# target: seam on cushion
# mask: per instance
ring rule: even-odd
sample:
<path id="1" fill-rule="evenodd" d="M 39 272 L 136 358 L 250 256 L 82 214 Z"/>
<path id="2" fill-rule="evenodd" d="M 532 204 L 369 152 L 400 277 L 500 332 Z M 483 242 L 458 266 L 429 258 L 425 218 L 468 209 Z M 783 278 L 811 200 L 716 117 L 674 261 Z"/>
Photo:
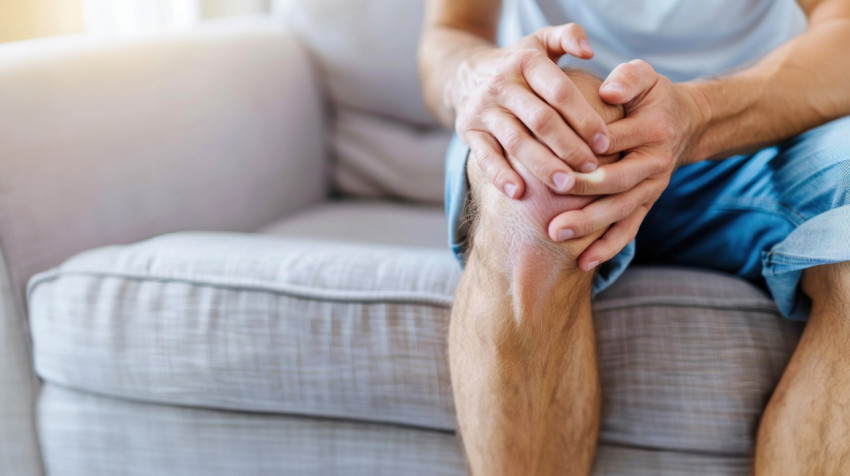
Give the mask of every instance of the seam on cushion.
<path id="1" fill-rule="evenodd" d="M 456 431 L 453 427 L 440 426 L 423 423 L 401 422 L 401 421 L 363 416 L 347 415 L 341 412 L 300 412 L 294 409 L 278 410 L 258 409 L 252 409 L 236 405 L 216 404 L 186 401 L 176 401 L 172 399 L 158 398 L 152 396 L 140 397 L 132 395 L 126 392 L 95 389 L 55 380 L 45 380 L 49 385 L 57 387 L 62 390 L 100 398 L 114 399 L 127 403 L 152 405 L 229 413 L 246 414 L 257 416 L 281 416 L 291 418 L 316 419 L 367 424 L 372 425 L 389 426 L 409 429 L 433 431 L 452 434 Z"/>
<path id="2" fill-rule="evenodd" d="M 403 291 L 399 292 L 387 291 L 361 291 L 323 290 L 305 286 L 288 284 L 272 284 L 262 281 L 226 279 L 207 277 L 204 281 L 177 275 L 167 276 L 163 275 L 157 276 L 142 274 L 91 271 L 66 271 L 55 269 L 34 276 L 29 284 L 27 294 L 29 300 L 37 286 L 48 281 L 54 281 L 63 276 L 85 276 L 105 278 L 120 278 L 143 281 L 153 281 L 176 282 L 197 286 L 205 286 L 240 290 L 263 291 L 290 295 L 301 298 L 334 301 L 357 302 L 402 302 L 422 304 L 449 308 L 453 301 L 453 297 L 434 293 L 419 293 Z"/>
<path id="3" fill-rule="evenodd" d="M 604 445 L 610 447 L 616 447 L 650 452 L 663 453 L 673 453 L 696 456 L 719 457 L 739 459 L 749 461 L 750 458 L 749 453 L 733 453 L 718 451 L 711 451 L 688 449 L 671 448 L 651 446 L 646 446 L 610 440 L 606 438 L 599 437 L 599 445 Z"/>
<path id="4" fill-rule="evenodd" d="M 50 281 L 54 281 L 63 276 L 84 276 L 104 278 L 120 278 L 143 281 L 177 282 L 197 286 L 204 286 L 254 291 L 265 291 L 280 294 L 287 294 L 297 298 L 344 302 L 392 302 L 420 304 L 438 307 L 450 308 L 454 300 L 453 295 L 430 293 L 379 291 L 357 291 L 323 290 L 299 285 L 283 284 L 271 284 L 267 282 L 247 280 L 213 279 L 200 280 L 176 275 L 171 276 L 90 271 L 64 271 L 60 269 L 54 269 L 35 275 L 29 282 L 27 293 L 29 301 L 37 286 Z M 776 313 L 776 308 L 773 303 L 749 298 L 731 299 L 710 299 L 693 296 L 648 296 L 644 297 L 614 298 L 594 301 L 593 305 L 594 311 L 606 311 L 632 307 L 669 306 L 674 307 L 753 311 Z"/>
<path id="5" fill-rule="evenodd" d="M 709 298 L 694 296 L 681 296 L 667 295 L 665 296 L 646 296 L 622 298 L 614 298 L 595 301 L 593 307 L 594 311 L 607 311 L 628 308 L 641 307 L 664 306 L 687 308 L 699 308 L 723 310 L 734 310 L 764 312 L 774 314 L 778 312 L 775 304 L 771 301 L 748 298 L 738 298 L 734 299 L 724 298 Z"/>

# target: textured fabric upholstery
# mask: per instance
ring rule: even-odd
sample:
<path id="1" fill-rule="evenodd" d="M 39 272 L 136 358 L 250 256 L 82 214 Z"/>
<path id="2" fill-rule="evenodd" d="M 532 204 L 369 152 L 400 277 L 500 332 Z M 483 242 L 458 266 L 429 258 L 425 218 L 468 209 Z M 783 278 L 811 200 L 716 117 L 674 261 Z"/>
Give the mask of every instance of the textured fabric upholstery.
<path id="1" fill-rule="evenodd" d="M 407 247 L 444 249 L 446 245 L 446 219 L 442 210 L 429 206 L 420 206 L 377 201 L 340 201 L 324 203 L 311 207 L 298 214 L 262 228 L 260 233 L 285 237 L 308 239 L 319 238 L 326 241 L 334 241 L 346 243 L 365 243 L 395 245 L 402 244 Z"/>
<path id="2" fill-rule="evenodd" d="M 455 422 L 445 349 L 450 302 L 460 272 L 446 248 L 367 244 L 369 231 L 378 237 L 393 225 L 394 213 L 386 212 L 387 221 L 381 226 L 376 214 L 358 238 L 362 243 L 340 243 L 337 229 L 303 232 L 297 237 L 202 233 L 170 235 L 129 246 L 105 248 L 84 253 L 31 281 L 30 296 L 37 372 L 49 382 L 83 390 L 136 399 L 217 408 L 345 418 L 453 430 Z M 758 418 L 795 344 L 799 327 L 781 319 L 765 294 L 735 278 L 715 273 L 676 269 L 636 268 L 595 302 L 604 408 L 601 441 L 619 446 L 747 456 Z M 339 223 L 354 223 L 368 204 L 316 208 L 292 219 L 308 229 L 312 213 L 320 223 L 334 213 Z M 286 221 L 268 229 L 286 235 Z M 421 219 L 423 230 L 435 222 Z"/>
<path id="3" fill-rule="evenodd" d="M 368 203 L 322 204 L 279 222 L 273 220 L 324 201 L 327 145 L 334 151 L 333 184 L 345 194 L 439 203 L 443 133 L 426 114 L 416 83 L 414 51 L 422 3 L 385 0 L 279 0 L 300 40 L 271 26 L 208 29 L 185 35 L 105 44 L 63 39 L 0 47 L 0 248 L 7 259 L 0 273 L 0 474 L 39 474 L 31 408 L 34 385 L 28 370 L 24 303 L 15 301 L 28 277 L 80 251 L 183 230 L 251 231 L 262 228 L 262 234 L 197 232 L 172 234 L 132 244 L 92 249 L 33 279 L 29 291 L 36 368 L 46 382 L 37 417 L 42 454 L 50 474 L 460 474 L 463 466 L 457 444 L 445 346 L 449 310 L 459 271 L 444 244 L 442 211 L 425 207 Z M 799 326 L 782 320 L 762 292 L 726 275 L 677 269 L 635 268 L 594 303 L 604 402 L 596 475 L 746 475 L 756 423 L 798 337 Z M 326 126 L 322 87 L 332 107 Z"/>
<path id="4" fill-rule="evenodd" d="M 0 45 L 0 254 L 0 384 L 0 475 L 32 476 L 41 473 L 33 411 L 37 382 L 32 371 L 23 297 L 24 283 L 34 273 L 54 266 L 78 251 L 107 244 L 129 242 L 171 231 L 189 229 L 251 230 L 326 196 L 323 100 L 306 53 L 293 36 L 267 23 L 233 27 L 222 25 L 175 36 L 106 42 L 71 37 Z"/>
<path id="5" fill-rule="evenodd" d="M 28 335 L 16 291 L 11 284 L 2 250 L 0 247 L 0 474 L 20 476 L 36 476 L 42 473 L 41 459 L 37 443 L 34 408 L 37 382 L 32 370 Z"/>
<path id="6" fill-rule="evenodd" d="M 40 424 L 46 464 L 53 476 L 104 476 L 108 475 L 147 476 L 154 474 L 205 475 L 270 475 L 373 476 L 377 475 L 458 476 L 465 474 L 459 443 L 454 434 L 399 426 L 279 415 L 224 412 L 182 407 L 157 405 L 96 396 L 47 385 L 40 399 Z M 598 449 L 594 476 L 680 476 L 690 474 L 705 476 L 743 476 L 748 473 L 749 457 L 658 451 L 602 443 Z"/>
<path id="7" fill-rule="evenodd" d="M 232 27 L 224 25 L 173 36 L 111 42 L 60 39 L 0 47 L 0 182 L 0 241 L 6 254 L 14 286 L 21 290 L 31 274 L 52 267 L 73 254 L 95 246 L 133 241 L 171 231 L 191 229 L 250 231 L 301 207 L 316 202 L 326 195 L 324 129 L 321 95 L 306 53 L 293 36 L 265 23 Z"/>
<path id="8" fill-rule="evenodd" d="M 330 100 L 336 105 L 421 126 L 435 126 L 436 122 L 427 111 L 422 98 L 417 69 L 416 51 L 423 18 L 424 0 L 406 0 L 402 2 L 395 0 L 275 0 L 277 14 L 286 26 L 296 32 L 315 56 Z"/>
<path id="9" fill-rule="evenodd" d="M 335 160 L 332 164 L 332 177 L 336 189 L 352 196 L 372 198 L 396 198 L 423 203 L 442 204 L 443 198 L 444 156 L 451 138 L 451 132 L 438 128 L 415 127 L 399 122 L 347 108 L 338 108 L 335 116 L 332 143 Z"/>
<path id="10" fill-rule="evenodd" d="M 750 453 L 760 416 L 795 347 L 802 327 L 781 317 L 770 299 L 761 291 L 735 277 L 712 272 L 671 268 L 632 268 L 608 290 L 598 296 L 594 308 L 603 398 L 601 441 L 622 445 L 661 450 L 679 450 L 743 456 Z"/>
<path id="11" fill-rule="evenodd" d="M 308 476 L 439 475 L 462 475 L 462 457 L 453 434 L 358 422 L 261 414 L 248 414 L 139 403 L 75 392 L 47 384 L 39 401 L 40 427 L 45 449 L 45 463 L 52 476 L 163 475 L 245 476 L 300 475 Z"/>
<path id="12" fill-rule="evenodd" d="M 452 133 L 437 125 L 424 106 L 417 73 L 416 52 L 424 9 L 423 0 L 345 0 L 278 0 L 277 7 L 280 18 L 301 37 L 316 59 L 327 94 L 334 109 L 332 178 L 335 190 L 356 197 L 381 197 L 436 204 L 442 201 L 443 158 Z"/>
<path id="13" fill-rule="evenodd" d="M 445 428 L 453 427 L 452 401 L 444 355 L 445 319 L 458 273 L 448 250 L 404 250 L 311 241 L 287 241 L 271 237 L 201 233 L 164 236 L 129 248 L 100 249 L 80 256 L 64 266 L 76 276 L 67 278 L 51 273 L 34 279 L 30 297 L 36 371 L 45 379 L 69 386 L 108 394 L 177 404 L 353 418 Z"/>

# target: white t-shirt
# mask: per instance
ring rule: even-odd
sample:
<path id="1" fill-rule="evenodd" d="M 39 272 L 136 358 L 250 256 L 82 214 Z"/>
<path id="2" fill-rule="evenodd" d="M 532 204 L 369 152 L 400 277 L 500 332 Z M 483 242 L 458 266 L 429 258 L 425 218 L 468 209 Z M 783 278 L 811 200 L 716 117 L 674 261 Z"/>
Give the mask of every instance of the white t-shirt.
<path id="1" fill-rule="evenodd" d="M 604 77 L 618 64 L 637 58 L 647 61 L 660 73 L 675 81 L 718 75 L 752 63 L 806 28 L 806 17 L 795 0 L 505 0 L 500 42 L 507 44 L 544 26 L 575 22 L 585 29 L 596 56 L 589 62 L 565 57 L 562 63 L 593 70 Z"/>

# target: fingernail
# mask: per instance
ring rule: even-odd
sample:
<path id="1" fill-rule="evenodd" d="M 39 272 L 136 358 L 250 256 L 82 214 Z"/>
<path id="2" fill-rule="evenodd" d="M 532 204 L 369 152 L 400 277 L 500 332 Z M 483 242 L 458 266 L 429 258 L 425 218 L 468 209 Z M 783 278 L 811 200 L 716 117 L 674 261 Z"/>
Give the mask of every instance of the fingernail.
<path id="1" fill-rule="evenodd" d="M 514 198 L 516 193 L 517 188 L 516 184 L 508 183 L 504 186 L 504 190 L 507 196 L 511 198 Z"/>
<path id="2" fill-rule="evenodd" d="M 592 270 L 599 265 L 599 261 L 597 260 L 593 261 L 591 261 L 587 266 L 587 271 L 591 271 Z"/>
<path id="3" fill-rule="evenodd" d="M 574 237 L 575 235 L 574 231 L 570 229 L 563 229 L 558 232 L 558 241 L 565 241 L 570 239 Z"/>
<path id="4" fill-rule="evenodd" d="M 567 190 L 571 184 L 571 176 L 563 172 L 555 172 L 552 178 L 553 182 L 558 190 L 563 191 Z"/>
<path id="5" fill-rule="evenodd" d="M 579 41 L 579 46 L 584 50 L 589 53 L 592 53 L 592 49 L 587 39 L 582 39 L 580 40 Z"/>
<path id="6" fill-rule="evenodd" d="M 624 92 L 624 88 L 620 83 L 616 82 L 609 82 L 611 83 L 606 83 L 603 87 L 608 90 L 612 92 L 615 92 L 620 93 Z"/>
<path id="7" fill-rule="evenodd" d="M 583 173 L 590 173 L 596 170 L 596 164 L 590 161 L 586 162 L 581 165 L 580 170 Z"/>
<path id="8" fill-rule="evenodd" d="M 591 144 L 594 150 L 598 154 L 602 154 L 606 153 L 610 145 L 610 141 L 605 135 L 601 133 L 597 133 L 591 140 Z"/>

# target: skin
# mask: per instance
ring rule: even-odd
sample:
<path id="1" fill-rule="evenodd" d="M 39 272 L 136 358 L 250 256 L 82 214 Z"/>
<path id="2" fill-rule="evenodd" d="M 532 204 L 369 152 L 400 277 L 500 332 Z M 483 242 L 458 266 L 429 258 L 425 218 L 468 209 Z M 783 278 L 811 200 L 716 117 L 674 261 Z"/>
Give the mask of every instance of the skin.
<path id="1" fill-rule="evenodd" d="M 754 465 L 754 475 L 786 474 L 791 475 L 850 475 L 850 371 L 847 364 L 850 346 L 850 262 L 813 267 L 803 274 L 802 289 L 813 299 L 813 308 L 802 337 L 765 411 L 758 431 Z"/>
<path id="2" fill-rule="evenodd" d="M 576 24 L 545 28 L 507 48 L 496 48 L 493 44 L 498 24 L 500 1 L 432 1 L 427 4 L 426 22 L 419 54 L 426 100 L 435 116 L 447 127 L 454 125 L 461 139 L 472 148 L 473 157 L 491 181 L 510 198 L 521 198 L 526 184 L 507 162 L 506 154 L 514 156 L 539 180 L 556 191 L 567 192 L 575 182 L 575 170 L 592 171 L 598 165 L 593 151 L 603 153 L 610 147 L 607 126 L 566 74 L 551 60 L 566 54 L 589 59 L 592 53 L 583 30 Z"/>
<path id="3" fill-rule="evenodd" d="M 800 0 L 810 27 L 750 67 L 731 75 L 704 81 L 673 83 L 639 59 L 617 66 L 597 90 L 604 102 L 624 106 L 625 118 L 606 125 L 568 74 L 559 76 L 552 61 L 565 54 L 589 59 L 593 53 L 580 26 L 570 24 L 546 28 L 506 48 L 494 46 L 500 0 L 430 0 L 419 55 L 426 101 L 437 119 L 456 130 L 471 149 L 469 178 L 479 206 L 479 224 L 453 313 L 449 346 L 460 427 L 473 474 L 587 474 L 596 438 L 598 397 L 589 308 L 590 270 L 617 254 L 635 235 L 647 212 L 666 187 L 674 170 L 680 165 L 755 151 L 850 113 L 850 48 L 850 3 L 845 0 Z M 850 348 L 849 321 L 850 271 L 846 262 L 804 271 L 802 287 L 814 303 L 807 329 L 761 421 L 756 444 L 754 474 L 850 474 L 850 415 L 843 402 L 850 400 L 850 378 L 843 365 Z M 547 224 L 524 221 L 522 201 L 548 197 L 545 193 L 601 197 L 578 208 L 564 203 L 561 210 L 531 216 L 551 218 Z M 592 153 L 624 154 L 623 160 L 599 164 Z M 550 422 L 575 422 L 568 430 Z"/>
<path id="4" fill-rule="evenodd" d="M 551 218 L 564 210 L 585 207 L 594 197 L 557 194 L 533 177 L 514 157 L 509 158 L 528 185 L 521 199 L 511 200 L 490 184 L 475 160 L 467 163 L 472 195 L 473 220 L 470 252 L 452 312 L 449 336 L 449 357 L 457 414 L 472 475 L 587 474 L 592 464 L 598 435 L 600 396 L 590 301 L 591 274 L 576 269 L 576 256 L 602 233 L 595 233 L 582 239 L 558 243 L 549 240 L 546 227 Z M 603 119 L 609 121 L 622 117 L 622 109 L 603 104 L 595 92 L 602 80 L 581 72 L 569 72 L 569 77 Z M 618 156 L 598 157 L 599 163 L 613 163 Z"/>

